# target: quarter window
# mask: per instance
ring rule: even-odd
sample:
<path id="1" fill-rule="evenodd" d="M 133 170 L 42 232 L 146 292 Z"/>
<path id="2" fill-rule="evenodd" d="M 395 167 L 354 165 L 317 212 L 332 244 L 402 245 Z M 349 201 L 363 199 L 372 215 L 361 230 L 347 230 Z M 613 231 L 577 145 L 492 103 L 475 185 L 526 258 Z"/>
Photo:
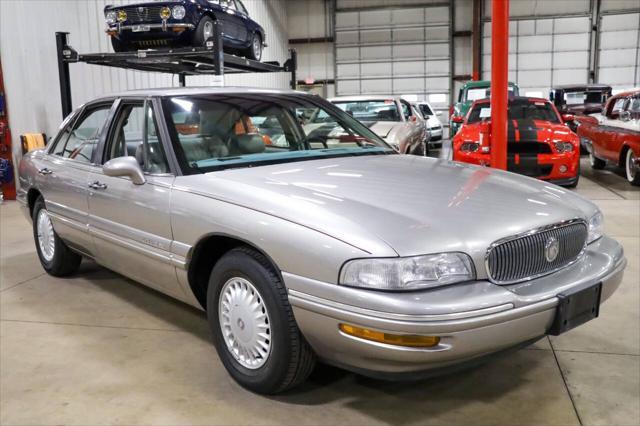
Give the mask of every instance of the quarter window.
<path id="1" fill-rule="evenodd" d="M 248 15 L 248 14 L 247 10 L 243 4 L 240 0 L 235 0 L 236 6 L 238 10 L 242 13 L 246 15 Z"/>
<path id="2" fill-rule="evenodd" d="M 54 146 L 51 154 L 85 163 L 91 163 L 94 150 L 98 143 L 100 132 L 109 114 L 111 103 L 87 110 L 73 126 L 68 126 L 59 138 L 55 146 Z"/>
<path id="3" fill-rule="evenodd" d="M 620 98 L 616 100 L 615 100 L 608 114 L 606 115 L 610 118 L 616 118 L 620 115 L 619 114 L 624 108 L 625 102 L 628 100 L 625 98 Z"/>

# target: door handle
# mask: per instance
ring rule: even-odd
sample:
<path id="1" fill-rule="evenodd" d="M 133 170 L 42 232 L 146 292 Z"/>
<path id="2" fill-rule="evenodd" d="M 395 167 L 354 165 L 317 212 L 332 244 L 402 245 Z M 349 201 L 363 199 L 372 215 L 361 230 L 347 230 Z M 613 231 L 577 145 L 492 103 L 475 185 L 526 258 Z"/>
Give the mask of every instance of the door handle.
<path id="1" fill-rule="evenodd" d="M 38 173 L 44 175 L 49 175 L 53 173 L 51 170 L 45 167 L 46 168 L 40 169 L 39 168 Z"/>
<path id="2" fill-rule="evenodd" d="M 103 190 L 107 189 L 107 184 L 102 183 L 98 181 L 96 181 L 88 185 L 89 187 L 90 188 L 96 190 Z"/>

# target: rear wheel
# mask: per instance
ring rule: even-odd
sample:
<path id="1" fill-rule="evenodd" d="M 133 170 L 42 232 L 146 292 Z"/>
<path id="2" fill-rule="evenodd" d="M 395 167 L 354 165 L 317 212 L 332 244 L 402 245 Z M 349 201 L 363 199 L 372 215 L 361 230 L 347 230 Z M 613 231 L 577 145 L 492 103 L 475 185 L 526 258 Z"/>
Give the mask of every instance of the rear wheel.
<path id="1" fill-rule="evenodd" d="M 590 164 L 592 168 L 597 170 L 604 169 L 606 165 L 606 161 L 598 158 L 594 155 L 593 151 L 593 147 L 592 150 L 590 154 L 589 153 L 589 158 Z"/>
<path id="2" fill-rule="evenodd" d="M 50 215 L 45 206 L 44 200 L 41 195 L 34 204 L 32 217 L 34 238 L 37 252 L 41 264 L 47 273 L 54 276 L 65 276 L 70 275 L 77 271 L 82 259 L 80 255 L 72 251 L 60 238 L 54 230 Z"/>
<path id="3" fill-rule="evenodd" d="M 255 392 L 267 394 L 282 392 L 303 382 L 311 372 L 315 364 L 315 356 L 297 326 L 289 303 L 285 286 L 271 263 L 261 254 L 249 248 L 243 247 L 231 250 L 217 262 L 211 274 L 207 296 L 207 312 L 215 346 L 222 362 L 229 373 L 240 385 Z"/>
<path id="4" fill-rule="evenodd" d="M 640 172 L 636 163 L 636 159 L 635 155 L 631 149 L 627 149 L 625 164 L 625 170 L 627 179 L 632 185 L 636 186 L 640 186 Z"/>

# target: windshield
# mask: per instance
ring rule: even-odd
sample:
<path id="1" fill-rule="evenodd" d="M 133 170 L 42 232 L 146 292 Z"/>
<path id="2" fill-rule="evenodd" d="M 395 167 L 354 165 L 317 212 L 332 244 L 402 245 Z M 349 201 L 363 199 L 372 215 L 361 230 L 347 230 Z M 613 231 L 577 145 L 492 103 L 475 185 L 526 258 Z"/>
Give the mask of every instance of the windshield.
<path id="1" fill-rule="evenodd" d="M 472 102 L 478 100 L 488 98 L 490 97 L 490 87 L 478 87 L 476 88 L 470 88 L 466 90 L 466 101 Z M 518 94 L 514 86 L 508 85 L 509 96 L 517 96 Z"/>
<path id="2" fill-rule="evenodd" d="M 401 121 L 401 116 L 394 100 L 390 99 L 386 100 L 375 100 L 353 101 L 335 101 L 334 104 L 344 111 L 345 111 L 355 118 L 361 121 Z"/>
<path id="3" fill-rule="evenodd" d="M 560 119 L 549 102 L 522 100 L 516 100 L 509 103 L 508 110 L 508 120 L 537 120 L 546 121 L 554 123 L 560 123 Z M 485 119 L 489 121 L 491 117 L 490 102 L 482 102 L 474 105 L 469 114 L 467 121 L 468 124 L 475 123 Z"/>
<path id="4" fill-rule="evenodd" d="M 272 94 L 237 94 L 186 96 L 163 98 L 163 105 L 167 124 L 178 159 L 185 174 L 204 172 L 235 167 L 244 167 L 338 156 L 355 155 L 387 154 L 395 153 L 388 145 L 365 126 L 325 101 L 313 96 Z M 321 112 L 324 117 L 320 123 L 309 121 L 309 117 L 317 117 Z"/>
<path id="5" fill-rule="evenodd" d="M 423 116 L 431 116 L 435 115 L 433 111 L 431 109 L 428 104 L 420 104 L 419 106 Z"/>

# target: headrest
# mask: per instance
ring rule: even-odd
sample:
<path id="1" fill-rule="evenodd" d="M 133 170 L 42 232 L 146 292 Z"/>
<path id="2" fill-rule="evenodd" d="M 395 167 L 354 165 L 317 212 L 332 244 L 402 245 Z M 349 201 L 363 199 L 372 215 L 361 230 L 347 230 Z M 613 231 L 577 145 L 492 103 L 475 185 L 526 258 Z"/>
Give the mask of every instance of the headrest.
<path id="1" fill-rule="evenodd" d="M 237 137 L 237 147 L 241 154 L 248 154 L 261 153 L 265 151 L 265 146 L 264 142 L 262 138 L 259 134 L 244 134 Z"/>

